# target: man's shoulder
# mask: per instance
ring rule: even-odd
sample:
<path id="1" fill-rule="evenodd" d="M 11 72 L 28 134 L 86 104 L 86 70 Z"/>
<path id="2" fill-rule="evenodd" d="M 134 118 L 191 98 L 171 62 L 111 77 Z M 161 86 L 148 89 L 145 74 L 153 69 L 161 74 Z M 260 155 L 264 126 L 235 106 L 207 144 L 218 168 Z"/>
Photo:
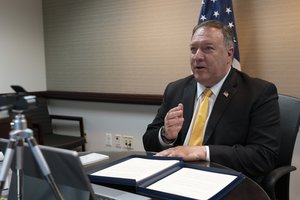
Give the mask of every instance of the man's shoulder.
<path id="1" fill-rule="evenodd" d="M 187 88 L 189 92 L 190 91 L 196 89 L 196 80 L 195 80 L 193 75 L 190 75 L 184 78 L 180 79 L 179 79 L 169 83 L 166 88 L 165 91 L 165 95 L 167 96 L 178 97 L 183 95 L 184 91 L 188 91 L 186 90 Z"/>
<path id="2" fill-rule="evenodd" d="M 256 100 L 261 98 L 265 99 L 270 97 L 274 98 L 278 96 L 277 88 L 275 84 L 266 80 L 259 78 L 251 76 L 243 72 L 237 71 L 235 72 L 234 72 L 232 77 L 230 81 L 228 83 L 234 88 L 238 88 L 238 92 L 239 91 L 237 96 L 241 97 L 242 96 L 247 96 L 249 101 Z"/>
<path id="3" fill-rule="evenodd" d="M 271 82 L 264 79 L 252 76 L 244 72 L 238 70 L 234 70 L 236 71 L 234 72 L 238 78 L 238 82 L 244 84 L 245 84 L 251 87 L 263 87 L 273 85 L 274 87 L 274 83 Z"/>
<path id="4" fill-rule="evenodd" d="M 190 76 L 187 76 L 183 78 L 176 80 L 170 83 L 169 82 L 169 86 L 176 86 L 176 87 L 180 86 L 184 86 L 186 85 L 195 83 L 196 81 L 193 75 L 188 75 Z"/>

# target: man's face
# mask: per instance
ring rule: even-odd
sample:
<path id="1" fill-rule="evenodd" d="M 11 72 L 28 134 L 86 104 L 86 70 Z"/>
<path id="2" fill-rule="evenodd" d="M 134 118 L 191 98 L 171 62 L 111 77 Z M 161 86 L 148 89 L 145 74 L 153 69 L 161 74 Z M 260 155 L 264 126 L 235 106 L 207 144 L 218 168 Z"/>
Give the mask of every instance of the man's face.
<path id="1" fill-rule="evenodd" d="M 215 28 L 207 27 L 201 27 L 196 31 L 192 37 L 190 46 L 191 52 L 190 63 L 191 61 L 191 68 L 195 78 L 199 83 L 207 87 L 211 87 L 220 81 L 226 74 L 231 66 L 233 54 L 233 47 L 227 50 L 224 43 L 224 37 L 221 30 Z"/>

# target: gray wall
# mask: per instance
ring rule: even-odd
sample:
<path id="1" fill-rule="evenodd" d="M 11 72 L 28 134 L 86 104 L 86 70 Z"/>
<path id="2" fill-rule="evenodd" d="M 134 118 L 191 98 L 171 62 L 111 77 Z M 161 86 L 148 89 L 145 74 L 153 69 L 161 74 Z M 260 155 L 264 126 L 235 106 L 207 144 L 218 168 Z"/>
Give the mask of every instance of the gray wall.
<path id="1" fill-rule="evenodd" d="M 104 150 L 121 151 L 128 150 L 123 147 L 120 148 L 116 146 L 114 139 L 116 135 L 127 136 L 133 136 L 133 150 L 143 151 L 142 139 L 142 135 L 145 131 L 147 124 L 152 121 L 157 111 L 158 106 L 154 106 L 121 104 L 104 103 L 86 102 L 56 100 L 55 100 L 50 100 L 49 103 L 51 113 L 82 116 L 84 119 L 85 131 L 87 134 L 87 150 L 90 151 Z M 112 146 L 106 146 L 106 133 L 112 134 L 113 141 L 112 142 Z M 57 122 L 56 129 L 65 133 L 71 132 L 63 127 L 61 127 Z"/>
<path id="2" fill-rule="evenodd" d="M 9 86 L 13 84 L 18 84 L 24 86 L 24 87 L 34 91 L 42 91 L 46 90 L 46 80 L 45 65 L 44 46 L 42 8 L 42 4 L 40 0 L 28 0 L 24 1 L 20 0 L 0 0 L 0 77 L 0 93 L 12 92 Z"/>
<path id="3" fill-rule="evenodd" d="M 45 38 L 47 86 L 49 90 L 75 91 L 141 94 L 161 94 L 167 83 L 190 74 L 189 59 L 189 44 L 192 28 L 197 22 L 201 5 L 201 0 L 117 0 L 110 1 L 104 0 L 90 0 L 86 1 L 78 0 L 69 1 L 65 0 L 44 0 L 44 22 Z M 299 64 L 300 28 L 299 20 L 300 16 L 300 1 L 288 0 L 284 1 L 280 0 L 266 1 L 257 0 L 245 1 L 233 0 L 242 70 L 250 75 L 276 83 L 279 93 L 292 95 L 300 98 L 300 80 L 297 76 L 300 72 Z"/>

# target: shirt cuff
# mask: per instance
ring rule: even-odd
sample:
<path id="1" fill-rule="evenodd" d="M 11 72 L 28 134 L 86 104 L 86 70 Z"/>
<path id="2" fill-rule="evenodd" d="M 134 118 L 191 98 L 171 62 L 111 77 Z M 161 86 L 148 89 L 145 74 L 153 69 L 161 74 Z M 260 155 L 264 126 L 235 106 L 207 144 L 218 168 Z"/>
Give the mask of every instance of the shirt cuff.
<path id="1" fill-rule="evenodd" d="M 210 155 L 209 146 L 204 146 L 206 150 L 206 156 L 205 160 L 208 161 L 210 161 Z"/>
<path id="2" fill-rule="evenodd" d="M 163 140 L 162 135 L 162 131 L 164 127 L 161 127 L 159 131 L 159 135 L 158 138 L 159 136 L 159 141 L 162 146 L 165 147 L 172 147 L 173 145 L 176 140 L 175 141 L 171 143 L 167 143 Z"/>

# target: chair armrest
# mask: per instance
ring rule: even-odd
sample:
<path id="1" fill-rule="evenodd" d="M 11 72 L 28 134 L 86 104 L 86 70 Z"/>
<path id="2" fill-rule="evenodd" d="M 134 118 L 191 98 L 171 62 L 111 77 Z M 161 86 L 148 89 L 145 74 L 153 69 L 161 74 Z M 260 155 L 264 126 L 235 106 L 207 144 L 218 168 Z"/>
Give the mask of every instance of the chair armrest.
<path id="1" fill-rule="evenodd" d="M 74 121 L 78 121 L 79 123 L 80 133 L 81 137 L 85 137 L 84 129 L 83 118 L 78 116 L 74 116 L 60 115 L 50 115 L 50 119 L 53 120 L 51 119 L 65 120 Z"/>
<path id="2" fill-rule="evenodd" d="M 295 166 L 284 166 L 277 168 L 273 170 L 265 176 L 262 182 L 262 186 L 268 194 L 272 200 L 273 199 L 275 198 L 275 186 L 278 180 L 284 176 L 297 169 Z"/>
<path id="3" fill-rule="evenodd" d="M 79 121 L 83 121 L 83 118 L 78 116 L 74 116 L 60 115 L 52 115 L 51 113 L 50 118 L 53 119 L 59 119 L 64 120 Z"/>

